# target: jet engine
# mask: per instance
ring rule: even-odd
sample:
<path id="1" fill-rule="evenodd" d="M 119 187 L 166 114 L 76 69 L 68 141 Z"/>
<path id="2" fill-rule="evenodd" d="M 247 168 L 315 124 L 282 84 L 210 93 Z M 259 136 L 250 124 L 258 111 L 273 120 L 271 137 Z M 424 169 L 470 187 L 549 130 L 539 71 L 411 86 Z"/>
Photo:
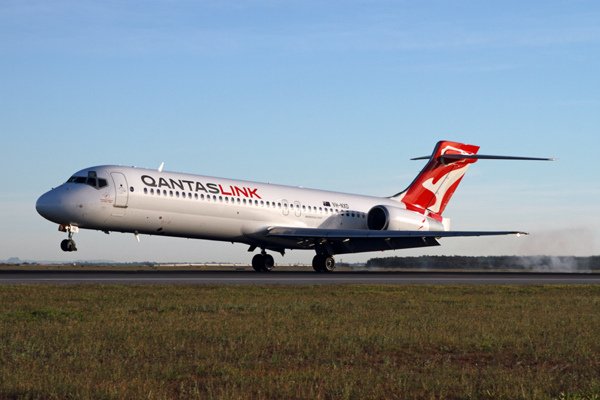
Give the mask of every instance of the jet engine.
<path id="1" fill-rule="evenodd" d="M 369 230 L 403 230 L 414 231 L 418 230 L 427 231 L 442 231 L 446 230 L 444 226 L 441 222 L 412 211 L 401 208 L 384 205 L 373 206 L 368 213 L 367 218 L 367 226 Z"/>

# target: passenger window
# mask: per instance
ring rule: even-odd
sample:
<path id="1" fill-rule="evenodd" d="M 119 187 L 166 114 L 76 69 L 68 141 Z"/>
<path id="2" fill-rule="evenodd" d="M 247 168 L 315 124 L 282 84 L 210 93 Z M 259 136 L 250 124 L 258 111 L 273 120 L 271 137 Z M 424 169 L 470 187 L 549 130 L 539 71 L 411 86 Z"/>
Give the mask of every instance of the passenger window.
<path id="1" fill-rule="evenodd" d="M 219 196 L 219 201 L 222 202 L 223 200 L 222 196 Z"/>
<path id="2" fill-rule="evenodd" d="M 179 196 L 179 192 L 177 191 L 175 192 L 177 199 Z"/>
<path id="3" fill-rule="evenodd" d="M 243 203 L 245 206 L 247 202 L 246 199 L 243 199 Z"/>
<path id="4" fill-rule="evenodd" d="M 239 205 L 241 202 L 240 198 L 237 198 L 237 204 Z"/>
<path id="5" fill-rule="evenodd" d="M 156 193 L 159 197 L 161 193 L 161 192 L 158 188 L 156 191 Z"/>
<path id="6" fill-rule="evenodd" d="M 200 198 L 201 196 L 201 200 L 204 200 L 204 194 L 201 194 Z"/>
<path id="7" fill-rule="evenodd" d="M 319 207 L 319 212 L 322 212 L 322 207 Z"/>
<path id="8" fill-rule="evenodd" d="M 167 191 L 165 190 L 163 190 L 163 195 L 166 196 L 167 196 Z"/>
<path id="9" fill-rule="evenodd" d="M 281 208 L 281 203 L 278 203 L 278 208 Z"/>
<path id="10" fill-rule="evenodd" d="M 195 193 L 194 196 L 194 197 L 197 201 L 199 197 L 197 193 Z"/>
<path id="11" fill-rule="evenodd" d="M 144 188 L 144 194 L 147 194 L 148 193 L 148 189 L 146 188 Z"/>
<path id="12" fill-rule="evenodd" d="M 154 189 L 150 189 L 150 194 L 153 195 L 154 193 Z"/>
<path id="13" fill-rule="evenodd" d="M 171 191 L 173 190 L 169 191 L 170 197 L 173 197 L 173 191 Z"/>
<path id="14" fill-rule="evenodd" d="M 225 197 L 225 203 L 229 203 L 229 198 L 227 197 Z"/>
<path id="15" fill-rule="evenodd" d="M 304 204 L 302 207 L 303 212 L 304 211 L 306 211 L 306 207 Z"/>
<path id="16" fill-rule="evenodd" d="M 258 206 L 258 200 L 255 200 L 255 206 Z"/>
<path id="17" fill-rule="evenodd" d="M 264 206 L 264 201 L 261 200 L 260 204 L 261 202 L 261 207 Z"/>

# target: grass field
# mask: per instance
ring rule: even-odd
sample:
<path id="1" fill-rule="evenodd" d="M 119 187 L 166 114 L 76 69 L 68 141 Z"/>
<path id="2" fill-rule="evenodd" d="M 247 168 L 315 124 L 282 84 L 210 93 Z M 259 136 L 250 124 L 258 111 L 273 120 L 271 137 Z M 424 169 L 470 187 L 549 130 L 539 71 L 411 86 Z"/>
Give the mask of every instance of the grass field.
<path id="1" fill-rule="evenodd" d="M 502 398 L 513 399 L 600 399 L 600 286 L 270 286 L 203 286 L 23 285 L 0 287 L 0 398 L 50 399 L 83 398 L 125 399 L 129 398 L 322 399 L 438 399 Z"/>

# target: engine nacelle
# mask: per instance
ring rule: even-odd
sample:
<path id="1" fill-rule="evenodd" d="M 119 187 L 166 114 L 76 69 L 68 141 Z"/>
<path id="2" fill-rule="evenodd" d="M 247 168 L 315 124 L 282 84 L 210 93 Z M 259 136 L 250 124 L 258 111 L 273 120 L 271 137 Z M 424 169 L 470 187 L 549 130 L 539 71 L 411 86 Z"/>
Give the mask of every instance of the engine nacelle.
<path id="1" fill-rule="evenodd" d="M 427 217 L 415 212 L 401 208 L 384 205 L 374 206 L 368 213 L 367 220 L 367 226 L 369 230 L 406 230 L 413 231 L 417 230 L 430 231 L 445 231 L 444 224 L 431 218 Z"/>

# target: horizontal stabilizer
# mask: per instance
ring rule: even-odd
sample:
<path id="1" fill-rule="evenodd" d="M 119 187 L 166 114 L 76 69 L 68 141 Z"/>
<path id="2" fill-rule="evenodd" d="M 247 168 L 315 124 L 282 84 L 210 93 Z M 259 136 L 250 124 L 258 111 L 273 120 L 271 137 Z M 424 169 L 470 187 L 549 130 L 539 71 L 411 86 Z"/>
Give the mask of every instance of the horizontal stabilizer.
<path id="1" fill-rule="evenodd" d="M 557 160 L 554 158 L 548 158 L 526 157 L 504 156 L 491 155 L 487 155 L 471 154 L 470 155 L 464 154 L 445 154 L 440 156 L 441 160 L 448 159 L 453 160 L 472 159 L 505 160 L 527 160 L 548 161 L 552 161 Z M 424 157 L 413 158 L 410 160 L 429 160 L 432 156 L 422 156 Z"/>

